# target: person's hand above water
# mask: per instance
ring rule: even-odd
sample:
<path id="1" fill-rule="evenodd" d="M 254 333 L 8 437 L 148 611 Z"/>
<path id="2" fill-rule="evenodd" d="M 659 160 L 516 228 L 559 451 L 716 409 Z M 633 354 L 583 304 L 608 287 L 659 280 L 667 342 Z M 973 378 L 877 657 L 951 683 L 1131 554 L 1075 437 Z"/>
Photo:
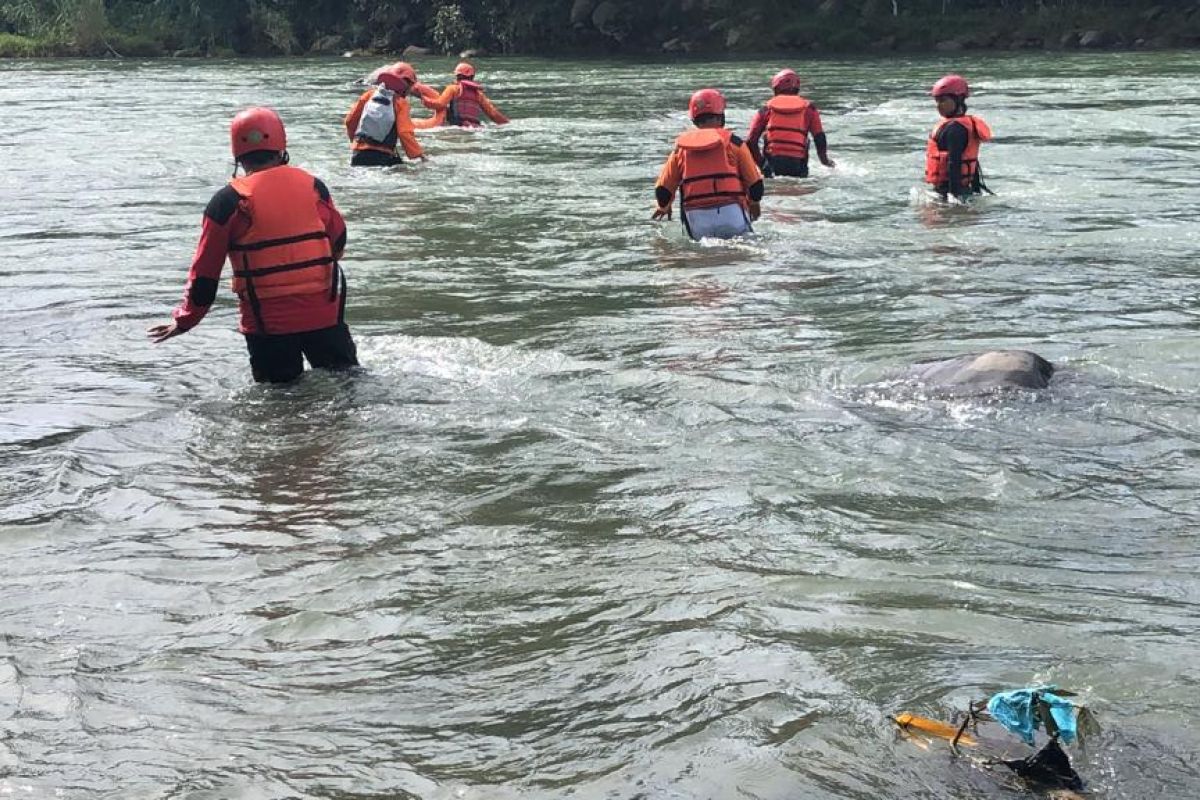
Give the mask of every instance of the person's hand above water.
<path id="1" fill-rule="evenodd" d="M 658 206 L 652 215 L 652 220 L 657 221 L 664 218 L 668 219 L 672 219 L 672 208 L 671 204 L 666 206 Z"/>
<path id="2" fill-rule="evenodd" d="M 835 167 L 835 163 L 833 159 L 832 159 L 826 155 L 819 155 L 819 159 L 823 165 L 831 169 Z"/>
<path id="3" fill-rule="evenodd" d="M 148 329 L 147 333 L 152 343 L 157 344 L 186 332 L 186 330 L 179 327 L 177 322 L 174 320 L 167 324 L 153 326 Z"/>

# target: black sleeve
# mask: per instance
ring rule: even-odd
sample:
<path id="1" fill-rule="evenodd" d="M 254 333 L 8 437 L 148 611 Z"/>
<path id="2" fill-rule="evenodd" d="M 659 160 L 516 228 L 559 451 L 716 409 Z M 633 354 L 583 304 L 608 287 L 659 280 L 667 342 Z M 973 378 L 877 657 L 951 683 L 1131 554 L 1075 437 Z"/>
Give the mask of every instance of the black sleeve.
<path id="1" fill-rule="evenodd" d="M 314 187 L 320 200 L 331 203 L 331 195 L 326 185 L 318 178 L 314 178 Z M 344 229 L 338 240 L 332 243 L 332 248 L 335 253 L 344 252 L 347 240 L 347 231 Z"/>
<path id="2" fill-rule="evenodd" d="M 751 201 L 758 202 L 763 198 L 765 191 L 764 183 L 763 180 L 758 180 L 748 188 L 747 193 Z"/>
<path id="3" fill-rule="evenodd" d="M 662 186 L 656 186 L 655 191 L 656 200 L 659 207 L 666 207 L 671 201 L 672 197 L 672 193 Z"/>
<path id="4" fill-rule="evenodd" d="M 197 277 L 192 283 L 189 288 L 189 299 L 192 304 L 196 306 L 205 307 L 211 306 L 215 300 L 218 289 L 218 280 L 207 277 Z"/>
<path id="5" fill-rule="evenodd" d="M 325 184 L 317 177 L 314 181 L 314 187 L 320 199 L 324 201 L 329 202 L 331 198 L 330 192 Z"/>
<path id="6" fill-rule="evenodd" d="M 956 195 L 961 195 L 969 191 L 969 186 L 964 186 L 960 176 L 962 175 L 962 157 L 968 143 L 968 133 L 966 128 L 961 122 L 954 122 L 944 126 L 939 133 L 938 140 L 939 147 L 947 152 L 947 172 L 949 183 L 949 191 Z"/>
<path id="7" fill-rule="evenodd" d="M 232 186 L 227 185 L 213 195 L 205 209 L 204 215 L 221 225 L 225 225 L 237 209 L 241 199 Z"/>
<path id="8" fill-rule="evenodd" d="M 814 145 L 819 157 L 823 159 L 827 157 L 827 139 L 826 134 L 822 132 L 813 134 Z"/>

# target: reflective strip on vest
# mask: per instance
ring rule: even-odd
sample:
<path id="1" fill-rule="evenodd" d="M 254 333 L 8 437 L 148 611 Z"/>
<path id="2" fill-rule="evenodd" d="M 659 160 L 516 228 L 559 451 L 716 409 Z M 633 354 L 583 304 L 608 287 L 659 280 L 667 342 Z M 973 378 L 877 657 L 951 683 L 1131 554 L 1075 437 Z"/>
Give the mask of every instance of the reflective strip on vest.
<path id="1" fill-rule="evenodd" d="M 926 157 L 925 182 L 935 186 L 949 185 L 949 151 L 939 149 L 938 137 L 944 128 L 951 123 L 961 123 L 967 132 L 967 143 L 962 155 L 962 170 L 959 177 L 960 185 L 970 186 L 978 174 L 978 155 L 981 142 L 992 138 L 992 132 L 983 119 L 970 115 L 942 119 L 934 128 L 927 142 Z"/>
<path id="2" fill-rule="evenodd" d="M 324 223 L 317 209 L 318 197 L 313 176 L 303 170 L 285 165 L 264 170 L 234 180 L 231 185 L 241 198 L 240 208 L 250 219 L 250 229 L 230 245 L 230 261 L 233 267 L 233 292 L 252 301 L 284 296 L 328 292 L 334 278 L 334 258 Z"/>
<path id="3" fill-rule="evenodd" d="M 703 208 L 744 202 L 745 190 L 736 168 L 736 162 L 730 151 L 730 131 L 722 129 L 696 129 L 680 136 L 677 140 L 677 146 L 682 156 L 683 174 L 680 188 L 682 208 Z"/>
<path id="4" fill-rule="evenodd" d="M 808 158 L 809 120 L 808 109 L 812 106 L 803 98 L 793 95 L 777 95 L 766 104 L 767 112 L 766 136 L 764 150 L 767 155 L 803 159 Z"/>

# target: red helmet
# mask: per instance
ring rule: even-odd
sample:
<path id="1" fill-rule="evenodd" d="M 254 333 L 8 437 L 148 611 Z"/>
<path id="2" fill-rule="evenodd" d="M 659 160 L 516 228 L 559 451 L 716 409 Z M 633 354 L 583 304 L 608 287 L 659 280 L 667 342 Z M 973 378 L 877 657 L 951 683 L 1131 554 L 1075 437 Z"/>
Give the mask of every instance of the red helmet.
<path id="1" fill-rule="evenodd" d="M 231 145 L 234 158 L 238 159 L 247 153 L 262 150 L 282 152 L 287 149 L 286 134 L 282 120 L 273 109 L 262 107 L 253 107 L 238 113 L 231 122 Z"/>
<path id="2" fill-rule="evenodd" d="M 935 83 L 929 94 L 935 97 L 945 95 L 955 96 L 964 98 L 970 96 L 970 90 L 967 81 L 961 76 L 952 74 L 942 78 Z"/>
<path id="3" fill-rule="evenodd" d="M 726 109 L 726 101 L 722 94 L 716 89 L 708 88 L 697 91 L 691 97 L 689 103 L 689 115 L 693 119 L 706 114 L 724 114 Z"/>
<path id="4" fill-rule="evenodd" d="M 377 82 L 393 92 L 405 93 L 418 82 L 416 73 L 413 67 L 405 62 L 397 62 L 379 71 L 377 75 Z"/>
<path id="5" fill-rule="evenodd" d="M 793 70 L 789 68 L 785 68 L 777 73 L 771 80 L 771 88 L 777 92 L 797 91 L 800 87 L 800 79 L 797 73 Z"/>
<path id="6" fill-rule="evenodd" d="M 455 67 L 454 74 L 455 78 L 460 77 L 470 80 L 474 80 L 476 74 L 475 68 L 470 63 L 462 62 Z"/>

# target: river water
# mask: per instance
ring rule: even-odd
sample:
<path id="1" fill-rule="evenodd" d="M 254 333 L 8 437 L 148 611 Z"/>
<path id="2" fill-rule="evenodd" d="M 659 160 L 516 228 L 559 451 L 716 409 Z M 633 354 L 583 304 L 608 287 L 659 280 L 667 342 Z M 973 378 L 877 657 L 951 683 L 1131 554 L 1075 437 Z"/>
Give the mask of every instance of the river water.
<path id="1" fill-rule="evenodd" d="M 0 65 L 3 275 L 0 424 L 0 793 L 20 797 L 210 800 L 609 798 L 983 798 L 1028 796 L 998 777 L 896 739 L 887 716 L 905 709 L 943 718 L 994 690 L 1047 681 L 1081 691 L 1106 729 L 1076 761 L 1095 798 L 1200 797 L 1200 645 L 1197 246 L 1200 235 L 1200 63 L 1192 53 L 1041 55 L 797 62 L 824 117 L 837 170 L 770 186 L 756 237 L 737 244 L 692 244 L 675 223 L 650 223 L 653 177 L 685 120 L 687 94 L 708 84 L 727 90 L 731 124 L 743 131 L 778 62 L 664 63 L 483 59 L 479 76 L 514 123 L 499 130 L 423 132 L 429 162 L 392 171 L 352 171 L 339 121 L 355 96 L 346 85 L 380 62 L 348 59 L 205 62 L 10 62 Z M 179 300 L 205 202 L 228 177 L 227 122 L 243 105 L 274 104 L 288 123 L 293 161 L 324 178 L 348 221 L 349 318 L 365 368 L 360 376 L 313 374 L 286 388 L 252 384 L 228 286 L 201 327 L 157 347 L 144 336 Z M 951 67 L 976 84 L 972 107 L 997 131 L 983 158 L 994 196 L 966 209 L 929 206 L 916 193 L 933 106 L 922 90 Z M 1051 390 L 1036 396 L 949 399 L 893 386 L 887 374 L 914 361 L 1002 346 L 1032 348 L 1060 366 Z M 452 61 L 419 62 L 426 81 L 441 85 Z"/>

